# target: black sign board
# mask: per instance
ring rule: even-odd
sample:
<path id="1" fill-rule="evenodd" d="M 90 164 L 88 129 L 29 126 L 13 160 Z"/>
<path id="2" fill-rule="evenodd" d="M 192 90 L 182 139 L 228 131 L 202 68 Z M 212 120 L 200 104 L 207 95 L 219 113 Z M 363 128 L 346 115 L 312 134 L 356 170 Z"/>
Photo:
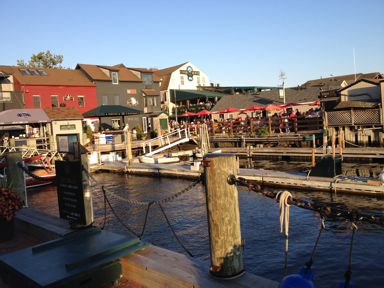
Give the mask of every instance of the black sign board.
<path id="1" fill-rule="evenodd" d="M 57 187 L 60 218 L 66 219 L 72 222 L 82 225 L 86 225 L 87 220 L 86 215 L 84 199 L 84 193 L 82 177 L 82 164 L 80 160 L 78 161 L 55 161 Z"/>

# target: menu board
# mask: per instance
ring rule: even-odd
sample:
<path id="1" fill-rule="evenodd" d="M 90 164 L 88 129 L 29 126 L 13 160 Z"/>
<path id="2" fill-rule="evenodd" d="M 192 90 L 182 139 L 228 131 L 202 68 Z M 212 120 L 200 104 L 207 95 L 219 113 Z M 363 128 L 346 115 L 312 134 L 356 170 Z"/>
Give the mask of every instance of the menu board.
<path id="1" fill-rule="evenodd" d="M 86 214 L 84 200 L 84 194 L 82 176 L 82 166 L 81 161 L 55 161 L 56 175 L 58 198 L 60 218 L 62 218 L 81 225 L 86 225 Z"/>

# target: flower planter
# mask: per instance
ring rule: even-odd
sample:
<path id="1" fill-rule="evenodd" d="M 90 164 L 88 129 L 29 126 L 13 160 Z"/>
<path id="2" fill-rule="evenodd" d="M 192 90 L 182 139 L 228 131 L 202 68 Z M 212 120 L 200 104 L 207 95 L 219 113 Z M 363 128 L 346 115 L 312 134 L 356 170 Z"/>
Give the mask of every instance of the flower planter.
<path id="1" fill-rule="evenodd" d="M 9 240 L 12 239 L 14 232 L 14 219 L 10 220 L 12 221 L 7 221 L 4 219 L 0 218 L 0 242 L 4 242 Z"/>

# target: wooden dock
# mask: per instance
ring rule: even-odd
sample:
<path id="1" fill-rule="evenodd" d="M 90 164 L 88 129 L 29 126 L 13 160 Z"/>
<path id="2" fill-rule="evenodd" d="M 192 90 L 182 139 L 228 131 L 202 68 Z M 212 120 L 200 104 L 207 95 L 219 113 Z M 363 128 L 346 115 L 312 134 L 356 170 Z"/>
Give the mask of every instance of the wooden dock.
<path id="1" fill-rule="evenodd" d="M 123 279 L 134 287 L 152 287 L 156 288 L 161 287 L 211 287 L 216 288 L 235 287 L 252 288 L 250 287 L 271 288 L 277 288 L 279 283 L 247 272 L 243 275 L 235 279 L 227 280 L 222 280 L 212 277 L 209 272 L 209 263 L 204 262 L 175 252 L 152 245 L 149 245 L 127 256 L 123 256 L 121 260 Z M 62 236 L 68 233 L 73 232 L 63 220 L 36 210 L 34 209 L 27 208 L 20 210 L 17 216 L 17 229 L 22 230 L 22 234 L 33 235 L 42 241 L 45 241 Z M 3 286 L 0 278 L 0 287 L 4 287 Z"/>
<path id="2" fill-rule="evenodd" d="M 358 195 L 377 196 L 384 197 L 384 187 L 379 180 L 371 180 L 367 182 L 362 182 L 354 181 L 349 179 L 320 177 L 308 176 L 304 174 L 283 172 L 270 170 L 258 169 L 245 169 L 241 168 L 237 176 L 248 180 L 255 181 L 264 186 L 303 190 L 322 191 L 336 193 L 346 193 Z M 158 176 L 191 179 L 197 179 L 201 176 L 202 170 L 194 171 L 191 164 L 158 164 L 136 163 L 128 166 L 123 163 L 105 163 L 102 165 L 95 165 L 91 166 L 91 172 L 107 172 L 107 171 L 137 175 Z"/>

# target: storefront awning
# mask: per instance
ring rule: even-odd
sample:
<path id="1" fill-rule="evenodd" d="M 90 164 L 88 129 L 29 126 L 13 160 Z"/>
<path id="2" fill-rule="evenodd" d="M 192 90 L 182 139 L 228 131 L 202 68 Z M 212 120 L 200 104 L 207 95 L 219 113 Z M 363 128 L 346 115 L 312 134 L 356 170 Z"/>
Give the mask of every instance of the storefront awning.
<path id="1" fill-rule="evenodd" d="M 102 105 L 95 108 L 84 113 L 83 114 L 84 117 L 95 117 L 114 116 L 121 116 L 134 115 L 141 114 L 141 111 L 123 106 L 119 105 Z"/>
<path id="2" fill-rule="evenodd" d="M 13 125 L 41 123 L 46 123 L 51 122 L 51 121 L 43 109 L 9 109 L 11 110 L 7 110 L 0 112 L 0 125 Z"/>

